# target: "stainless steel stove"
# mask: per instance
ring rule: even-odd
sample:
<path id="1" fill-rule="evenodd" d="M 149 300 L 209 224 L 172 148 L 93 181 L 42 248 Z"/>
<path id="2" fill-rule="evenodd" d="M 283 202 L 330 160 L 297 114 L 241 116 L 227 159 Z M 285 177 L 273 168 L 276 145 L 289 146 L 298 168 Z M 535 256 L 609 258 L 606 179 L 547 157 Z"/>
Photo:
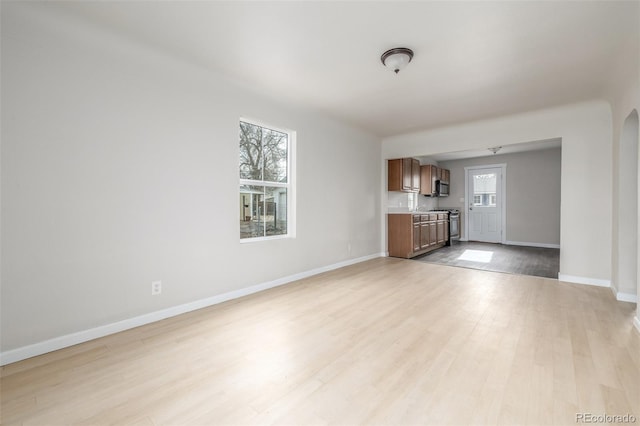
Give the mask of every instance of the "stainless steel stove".
<path id="1" fill-rule="evenodd" d="M 455 242 L 459 241 L 460 237 L 460 209 L 447 209 L 449 213 L 449 239 L 446 245 L 451 245 Z"/>
<path id="2" fill-rule="evenodd" d="M 449 216 L 449 238 L 446 244 L 450 246 L 460 239 L 460 210 L 453 208 L 443 208 L 439 209 L 435 209 L 434 211 L 444 211 L 448 212 Z"/>

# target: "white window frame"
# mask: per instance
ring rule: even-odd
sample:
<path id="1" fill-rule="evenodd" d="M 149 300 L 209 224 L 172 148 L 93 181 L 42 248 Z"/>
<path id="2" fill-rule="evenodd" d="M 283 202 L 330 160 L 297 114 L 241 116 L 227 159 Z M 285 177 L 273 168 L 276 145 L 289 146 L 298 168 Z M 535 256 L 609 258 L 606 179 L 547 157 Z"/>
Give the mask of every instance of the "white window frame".
<path id="1" fill-rule="evenodd" d="M 276 187 L 282 187 L 287 189 L 287 207 L 286 211 L 287 229 L 287 233 L 269 236 L 240 238 L 240 225 L 238 221 L 238 234 L 240 243 L 248 243 L 291 238 L 296 238 L 295 214 L 296 208 L 296 187 L 295 183 L 296 169 L 295 162 L 296 154 L 296 132 L 292 130 L 272 125 L 253 119 L 244 117 L 240 117 L 238 121 L 238 129 L 241 121 L 242 122 L 283 133 L 288 134 L 287 165 L 287 183 L 265 181 L 263 180 L 239 179 L 238 194 L 241 186 L 246 185 L 253 186 Z"/>

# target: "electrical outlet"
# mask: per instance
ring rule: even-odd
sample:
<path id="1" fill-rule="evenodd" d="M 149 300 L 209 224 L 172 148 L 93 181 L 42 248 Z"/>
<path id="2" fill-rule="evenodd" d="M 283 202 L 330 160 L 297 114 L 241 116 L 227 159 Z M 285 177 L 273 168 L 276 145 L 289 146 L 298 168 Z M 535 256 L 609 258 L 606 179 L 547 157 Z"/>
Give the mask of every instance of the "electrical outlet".
<path id="1" fill-rule="evenodd" d="M 151 294 L 153 295 L 157 295 L 161 294 L 162 290 L 162 282 L 160 281 L 153 281 L 151 284 Z"/>

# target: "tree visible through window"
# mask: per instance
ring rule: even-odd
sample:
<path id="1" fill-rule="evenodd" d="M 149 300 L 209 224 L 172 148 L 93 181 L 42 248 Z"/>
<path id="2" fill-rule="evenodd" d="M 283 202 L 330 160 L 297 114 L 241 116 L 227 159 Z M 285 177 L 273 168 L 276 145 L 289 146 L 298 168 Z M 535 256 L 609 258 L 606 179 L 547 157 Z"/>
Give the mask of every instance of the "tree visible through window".
<path id="1" fill-rule="evenodd" d="M 288 132 L 267 128 L 250 122 L 240 121 L 239 144 L 240 204 L 240 239 L 266 237 L 280 235 L 286 235 L 288 231 L 288 197 L 290 186 L 290 157 L 290 136 Z"/>

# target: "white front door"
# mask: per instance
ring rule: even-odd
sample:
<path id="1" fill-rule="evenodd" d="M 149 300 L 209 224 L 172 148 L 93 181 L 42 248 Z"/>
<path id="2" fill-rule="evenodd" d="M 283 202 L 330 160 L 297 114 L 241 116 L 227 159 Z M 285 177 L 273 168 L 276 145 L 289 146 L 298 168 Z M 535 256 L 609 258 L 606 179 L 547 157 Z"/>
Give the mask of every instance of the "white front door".
<path id="1" fill-rule="evenodd" d="M 472 241 L 495 242 L 502 242 L 502 205 L 503 201 L 502 190 L 502 168 L 491 167 L 493 168 L 476 168 L 468 170 L 468 192 L 467 196 L 468 240 Z"/>

